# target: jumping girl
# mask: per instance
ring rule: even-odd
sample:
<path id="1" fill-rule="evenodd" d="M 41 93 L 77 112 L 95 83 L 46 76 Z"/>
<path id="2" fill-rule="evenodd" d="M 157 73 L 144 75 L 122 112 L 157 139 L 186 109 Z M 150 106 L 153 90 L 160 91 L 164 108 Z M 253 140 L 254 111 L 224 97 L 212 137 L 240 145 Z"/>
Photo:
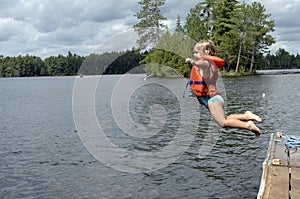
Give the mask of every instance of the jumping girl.
<path id="1" fill-rule="evenodd" d="M 224 101 L 222 97 L 218 91 L 217 92 L 216 84 L 218 77 L 218 67 L 214 61 L 214 57 L 216 53 L 215 44 L 210 40 L 202 40 L 196 44 L 194 48 L 194 56 L 196 60 L 190 58 L 186 58 L 186 63 L 193 65 L 189 82 L 193 92 L 196 96 L 200 104 L 205 105 L 208 109 L 215 120 L 221 127 L 231 127 L 244 129 L 252 131 L 256 136 L 260 136 L 261 131 L 251 120 L 259 122 L 263 120 L 258 116 L 247 110 L 244 114 L 232 114 L 226 117 L 224 109 Z"/>

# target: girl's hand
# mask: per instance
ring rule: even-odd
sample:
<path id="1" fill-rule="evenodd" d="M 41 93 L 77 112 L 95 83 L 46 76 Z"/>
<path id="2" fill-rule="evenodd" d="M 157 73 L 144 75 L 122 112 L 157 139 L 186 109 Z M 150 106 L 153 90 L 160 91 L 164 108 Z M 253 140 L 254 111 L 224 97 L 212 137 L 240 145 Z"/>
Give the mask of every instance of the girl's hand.
<path id="1" fill-rule="evenodd" d="M 193 64 L 191 63 L 195 61 L 194 60 L 190 58 L 186 58 L 185 62 L 189 64 Z"/>

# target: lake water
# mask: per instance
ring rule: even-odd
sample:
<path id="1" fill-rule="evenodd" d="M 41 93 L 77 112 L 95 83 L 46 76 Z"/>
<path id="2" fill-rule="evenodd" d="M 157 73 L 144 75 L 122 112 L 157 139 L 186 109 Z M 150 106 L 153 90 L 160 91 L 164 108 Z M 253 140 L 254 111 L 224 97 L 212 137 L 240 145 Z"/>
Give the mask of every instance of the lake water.
<path id="1" fill-rule="evenodd" d="M 238 78 L 223 78 L 219 85 L 226 101 L 226 113 L 240 113 L 249 110 L 260 115 L 264 121 L 259 126 L 263 133 L 258 139 L 249 131 L 234 129 L 220 129 L 213 122 L 204 107 L 200 108 L 195 98 L 182 98 L 181 94 L 185 86 L 184 79 L 144 79 L 144 75 L 88 77 L 79 78 L 69 77 L 15 78 L 0 79 L 0 198 L 229 198 L 256 198 L 260 183 L 263 162 L 266 156 L 270 134 L 278 131 L 299 136 L 300 106 L 299 102 L 300 96 L 300 74 L 293 75 L 263 76 L 253 76 Z M 99 132 L 100 127 L 101 133 L 89 135 L 89 132 Z M 106 134 L 101 141 L 98 135 Z M 99 149 L 94 151 L 92 147 Z"/>

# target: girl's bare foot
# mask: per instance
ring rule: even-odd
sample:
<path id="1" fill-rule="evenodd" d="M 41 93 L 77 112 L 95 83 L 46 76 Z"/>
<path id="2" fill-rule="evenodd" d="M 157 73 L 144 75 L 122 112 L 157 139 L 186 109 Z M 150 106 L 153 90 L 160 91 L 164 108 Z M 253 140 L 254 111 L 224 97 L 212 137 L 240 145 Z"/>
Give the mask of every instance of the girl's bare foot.
<path id="1" fill-rule="evenodd" d="M 254 133 L 255 133 L 256 136 L 260 136 L 261 133 L 259 128 L 251 121 L 248 121 L 246 125 L 248 129 Z"/>
<path id="2" fill-rule="evenodd" d="M 246 110 L 245 114 L 249 121 L 250 120 L 254 120 L 258 122 L 262 122 L 262 120 L 258 115 L 251 113 L 253 112 L 247 111 Z"/>

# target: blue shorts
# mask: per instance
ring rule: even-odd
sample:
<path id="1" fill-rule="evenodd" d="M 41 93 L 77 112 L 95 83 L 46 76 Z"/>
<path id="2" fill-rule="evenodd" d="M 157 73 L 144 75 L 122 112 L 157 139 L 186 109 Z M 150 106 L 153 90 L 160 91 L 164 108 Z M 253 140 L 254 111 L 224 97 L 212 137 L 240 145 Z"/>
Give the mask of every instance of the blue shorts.
<path id="1" fill-rule="evenodd" d="M 222 102 L 220 103 L 224 104 L 224 100 L 221 95 L 215 95 L 217 96 L 209 97 L 199 97 L 197 98 L 200 104 L 204 105 L 207 109 L 208 107 L 208 105 L 215 102 Z"/>

